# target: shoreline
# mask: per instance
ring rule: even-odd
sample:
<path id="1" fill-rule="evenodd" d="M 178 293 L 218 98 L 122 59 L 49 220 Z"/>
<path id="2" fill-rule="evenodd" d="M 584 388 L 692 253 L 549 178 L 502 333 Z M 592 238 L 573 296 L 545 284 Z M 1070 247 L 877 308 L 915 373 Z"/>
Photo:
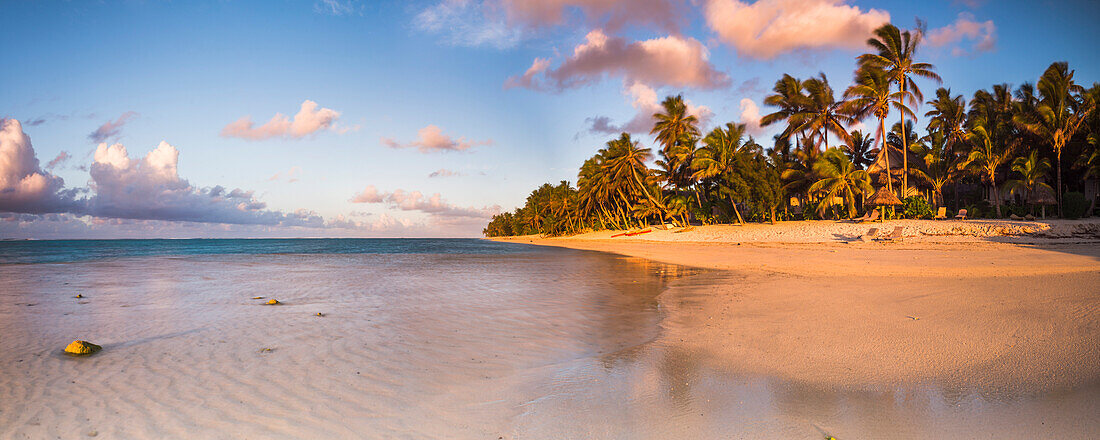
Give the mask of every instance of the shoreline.
<path id="1" fill-rule="evenodd" d="M 693 236 L 662 231 L 645 238 L 610 239 L 611 231 L 556 238 L 522 237 L 492 238 L 497 241 L 599 251 L 689 267 L 716 269 L 715 275 L 671 285 L 658 299 L 669 312 L 662 322 L 663 335 L 658 343 L 700 353 L 714 368 L 737 374 L 761 375 L 826 389 L 877 390 L 928 384 L 959 390 L 1026 395 L 1100 388 L 1100 290 L 1100 240 L 1082 237 L 1059 240 L 1024 236 L 1005 240 L 998 237 L 918 237 L 898 243 L 750 241 L 725 227 L 696 227 Z M 691 241 L 707 235 L 715 238 L 710 241 Z"/>

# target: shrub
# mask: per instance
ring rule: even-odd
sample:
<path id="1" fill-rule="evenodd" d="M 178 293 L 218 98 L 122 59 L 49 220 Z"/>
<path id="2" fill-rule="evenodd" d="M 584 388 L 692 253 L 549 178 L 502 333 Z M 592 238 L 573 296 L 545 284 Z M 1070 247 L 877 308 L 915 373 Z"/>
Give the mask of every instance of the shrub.
<path id="1" fill-rule="evenodd" d="M 917 196 L 908 196 L 903 201 L 903 215 L 905 218 L 916 219 L 927 219 L 931 218 L 933 213 L 932 208 L 923 197 Z"/>
<path id="2" fill-rule="evenodd" d="M 1063 211 L 1065 218 L 1072 219 L 1077 219 L 1086 216 L 1090 204 L 1082 192 L 1068 192 L 1063 194 Z"/>

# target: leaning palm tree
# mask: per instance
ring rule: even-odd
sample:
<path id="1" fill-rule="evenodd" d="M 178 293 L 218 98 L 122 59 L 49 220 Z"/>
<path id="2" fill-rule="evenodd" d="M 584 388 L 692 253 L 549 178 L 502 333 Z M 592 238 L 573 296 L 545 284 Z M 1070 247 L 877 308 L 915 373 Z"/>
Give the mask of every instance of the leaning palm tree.
<path id="1" fill-rule="evenodd" d="M 808 188 L 811 193 L 820 193 L 825 202 L 819 204 L 817 210 L 819 215 L 823 215 L 826 209 L 831 206 L 831 201 L 837 197 L 842 198 L 848 217 L 853 218 L 856 212 L 855 204 L 856 196 L 867 194 L 873 191 L 867 171 L 856 168 L 844 152 L 837 148 L 833 148 L 825 151 L 812 167 L 820 179 Z"/>
<path id="2" fill-rule="evenodd" d="M 604 162 L 604 167 L 614 180 L 623 184 L 624 188 L 624 194 L 649 201 L 659 209 L 665 209 L 664 205 L 652 194 L 650 186 L 645 181 L 645 177 L 649 172 L 646 162 L 652 159 L 652 154 L 650 148 L 642 148 L 637 141 L 632 140 L 628 133 L 622 133 L 619 139 L 613 140 L 608 143 L 608 150 L 614 153 Z"/>
<path id="3" fill-rule="evenodd" d="M 888 150 L 885 142 L 887 135 L 885 120 L 892 107 L 900 113 L 913 115 L 913 113 L 904 102 L 911 101 L 909 92 L 903 90 L 899 91 L 891 91 L 890 80 L 885 71 L 874 67 L 864 66 L 857 71 L 855 83 L 846 90 L 844 95 L 848 100 L 848 110 L 858 121 L 872 115 L 879 119 L 879 126 L 878 137 L 880 141 L 880 154 L 886 154 L 887 176 L 890 172 Z M 892 191 L 892 177 L 887 177 L 888 190 Z"/>
<path id="4" fill-rule="evenodd" d="M 923 37 L 923 30 L 918 28 L 915 32 L 901 31 L 894 25 L 887 23 L 873 31 L 875 36 L 866 42 L 878 52 L 858 56 L 859 62 L 863 65 L 883 69 L 891 82 L 898 85 L 900 92 L 911 92 L 909 104 L 915 107 L 923 100 L 923 95 L 911 76 L 917 76 L 933 80 L 939 83 L 943 80 L 933 70 L 933 64 L 915 62 L 914 57 L 917 49 Z M 907 178 L 908 172 L 907 156 L 903 156 L 903 189 L 907 190 L 908 184 Z M 902 139 L 903 152 L 908 150 L 908 139 Z M 904 126 L 905 113 L 901 113 L 901 122 Z"/>
<path id="5" fill-rule="evenodd" d="M 830 132 L 846 143 L 850 140 L 846 127 L 855 121 L 843 98 L 839 101 L 835 100 L 834 92 L 824 73 L 820 73 L 819 77 L 808 79 L 803 83 L 807 93 L 804 106 L 790 118 L 798 132 L 808 132 L 822 141 L 825 149 L 829 149 L 828 136 Z"/>
<path id="6" fill-rule="evenodd" d="M 1022 103 L 1020 113 L 1016 115 L 1014 121 L 1025 130 L 1045 140 L 1055 152 L 1056 160 L 1056 195 L 1058 202 L 1058 214 L 1062 217 L 1062 164 L 1061 155 L 1064 147 L 1073 137 L 1095 107 L 1094 102 L 1081 96 L 1085 89 L 1073 81 L 1074 71 L 1069 70 L 1067 62 L 1056 62 L 1047 68 L 1038 82 L 1039 99 L 1033 103 Z"/>
<path id="7" fill-rule="evenodd" d="M 972 149 L 967 159 L 960 167 L 970 170 L 990 185 L 997 217 L 1001 218 L 1001 201 L 996 182 L 997 169 L 1011 156 L 1012 148 L 993 141 L 990 136 L 986 121 L 977 120 L 966 138 L 972 145 Z"/>
<path id="8" fill-rule="evenodd" d="M 1010 194 L 1023 193 L 1025 203 L 1032 199 L 1034 192 L 1041 187 L 1054 191 L 1048 184 L 1044 183 L 1045 178 L 1051 168 L 1050 159 L 1040 156 L 1038 149 L 1031 149 L 1027 156 L 1018 157 L 1011 163 L 1011 169 L 1019 175 L 1019 179 L 1013 179 L 1006 182 L 1006 186 L 1009 190 Z"/>
<path id="9" fill-rule="evenodd" d="M 763 104 L 779 108 L 775 112 L 765 115 L 761 119 L 761 126 L 768 126 L 780 122 L 788 122 L 787 127 L 777 136 L 781 139 L 787 140 L 795 133 L 796 127 L 791 121 L 792 117 L 802 111 L 807 98 L 803 91 L 804 87 L 802 81 L 785 73 L 782 78 L 776 82 L 773 88 L 774 94 L 765 97 Z M 800 140 L 796 139 L 794 143 L 798 144 Z"/>

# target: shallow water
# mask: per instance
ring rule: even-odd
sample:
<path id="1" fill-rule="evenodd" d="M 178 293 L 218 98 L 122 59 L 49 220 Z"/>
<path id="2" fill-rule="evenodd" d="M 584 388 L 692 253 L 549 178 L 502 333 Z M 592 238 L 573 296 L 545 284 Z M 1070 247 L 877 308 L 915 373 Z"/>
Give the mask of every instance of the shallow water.
<path id="1" fill-rule="evenodd" d="M 0 438 L 76 438 L 91 434 L 109 438 L 821 438 L 827 433 L 842 438 L 917 438 L 1034 437 L 1087 438 L 1100 412 L 1096 389 L 1035 396 L 988 396 L 931 385 L 897 390 L 823 390 L 766 377 L 733 375 L 706 363 L 706 358 L 660 336 L 663 297 L 729 279 L 717 274 L 598 253 L 469 240 L 177 240 L 168 241 L 44 242 L 0 243 L 0 319 Z M 87 358 L 68 358 L 60 350 L 75 338 L 103 344 L 103 352 Z M 284 305 L 262 306 L 267 298 L 278 298 Z"/>

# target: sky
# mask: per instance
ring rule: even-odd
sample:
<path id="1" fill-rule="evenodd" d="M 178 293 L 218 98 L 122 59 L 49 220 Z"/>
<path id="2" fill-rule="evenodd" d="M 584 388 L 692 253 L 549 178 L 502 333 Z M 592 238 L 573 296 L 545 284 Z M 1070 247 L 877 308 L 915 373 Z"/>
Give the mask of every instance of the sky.
<path id="1" fill-rule="evenodd" d="M 992 84 L 1033 82 L 1053 61 L 1067 61 L 1082 85 L 1100 81 L 1099 2 L 1080 0 L 933 0 L 920 2 L 893 0 L 459 0 L 381 1 L 351 0 L 187 1 L 0 1 L 0 39 L 4 64 L 0 75 L 0 238 L 385 237 L 475 237 L 494 213 L 515 209 L 538 184 L 574 180 L 582 162 L 623 130 L 653 148 L 650 117 L 664 97 L 681 93 L 706 130 L 730 121 L 741 123 L 766 147 L 777 127 L 759 127 L 759 117 L 772 111 L 762 101 L 784 72 L 802 78 L 825 73 L 838 95 L 850 84 L 856 61 L 873 29 L 886 22 L 913 29 L 921 19 L 928 29 L 916 58 L 934 64 L 946 87 L 967 98 Z M 940 84 L 918 80 L 928 100 Z"/>

